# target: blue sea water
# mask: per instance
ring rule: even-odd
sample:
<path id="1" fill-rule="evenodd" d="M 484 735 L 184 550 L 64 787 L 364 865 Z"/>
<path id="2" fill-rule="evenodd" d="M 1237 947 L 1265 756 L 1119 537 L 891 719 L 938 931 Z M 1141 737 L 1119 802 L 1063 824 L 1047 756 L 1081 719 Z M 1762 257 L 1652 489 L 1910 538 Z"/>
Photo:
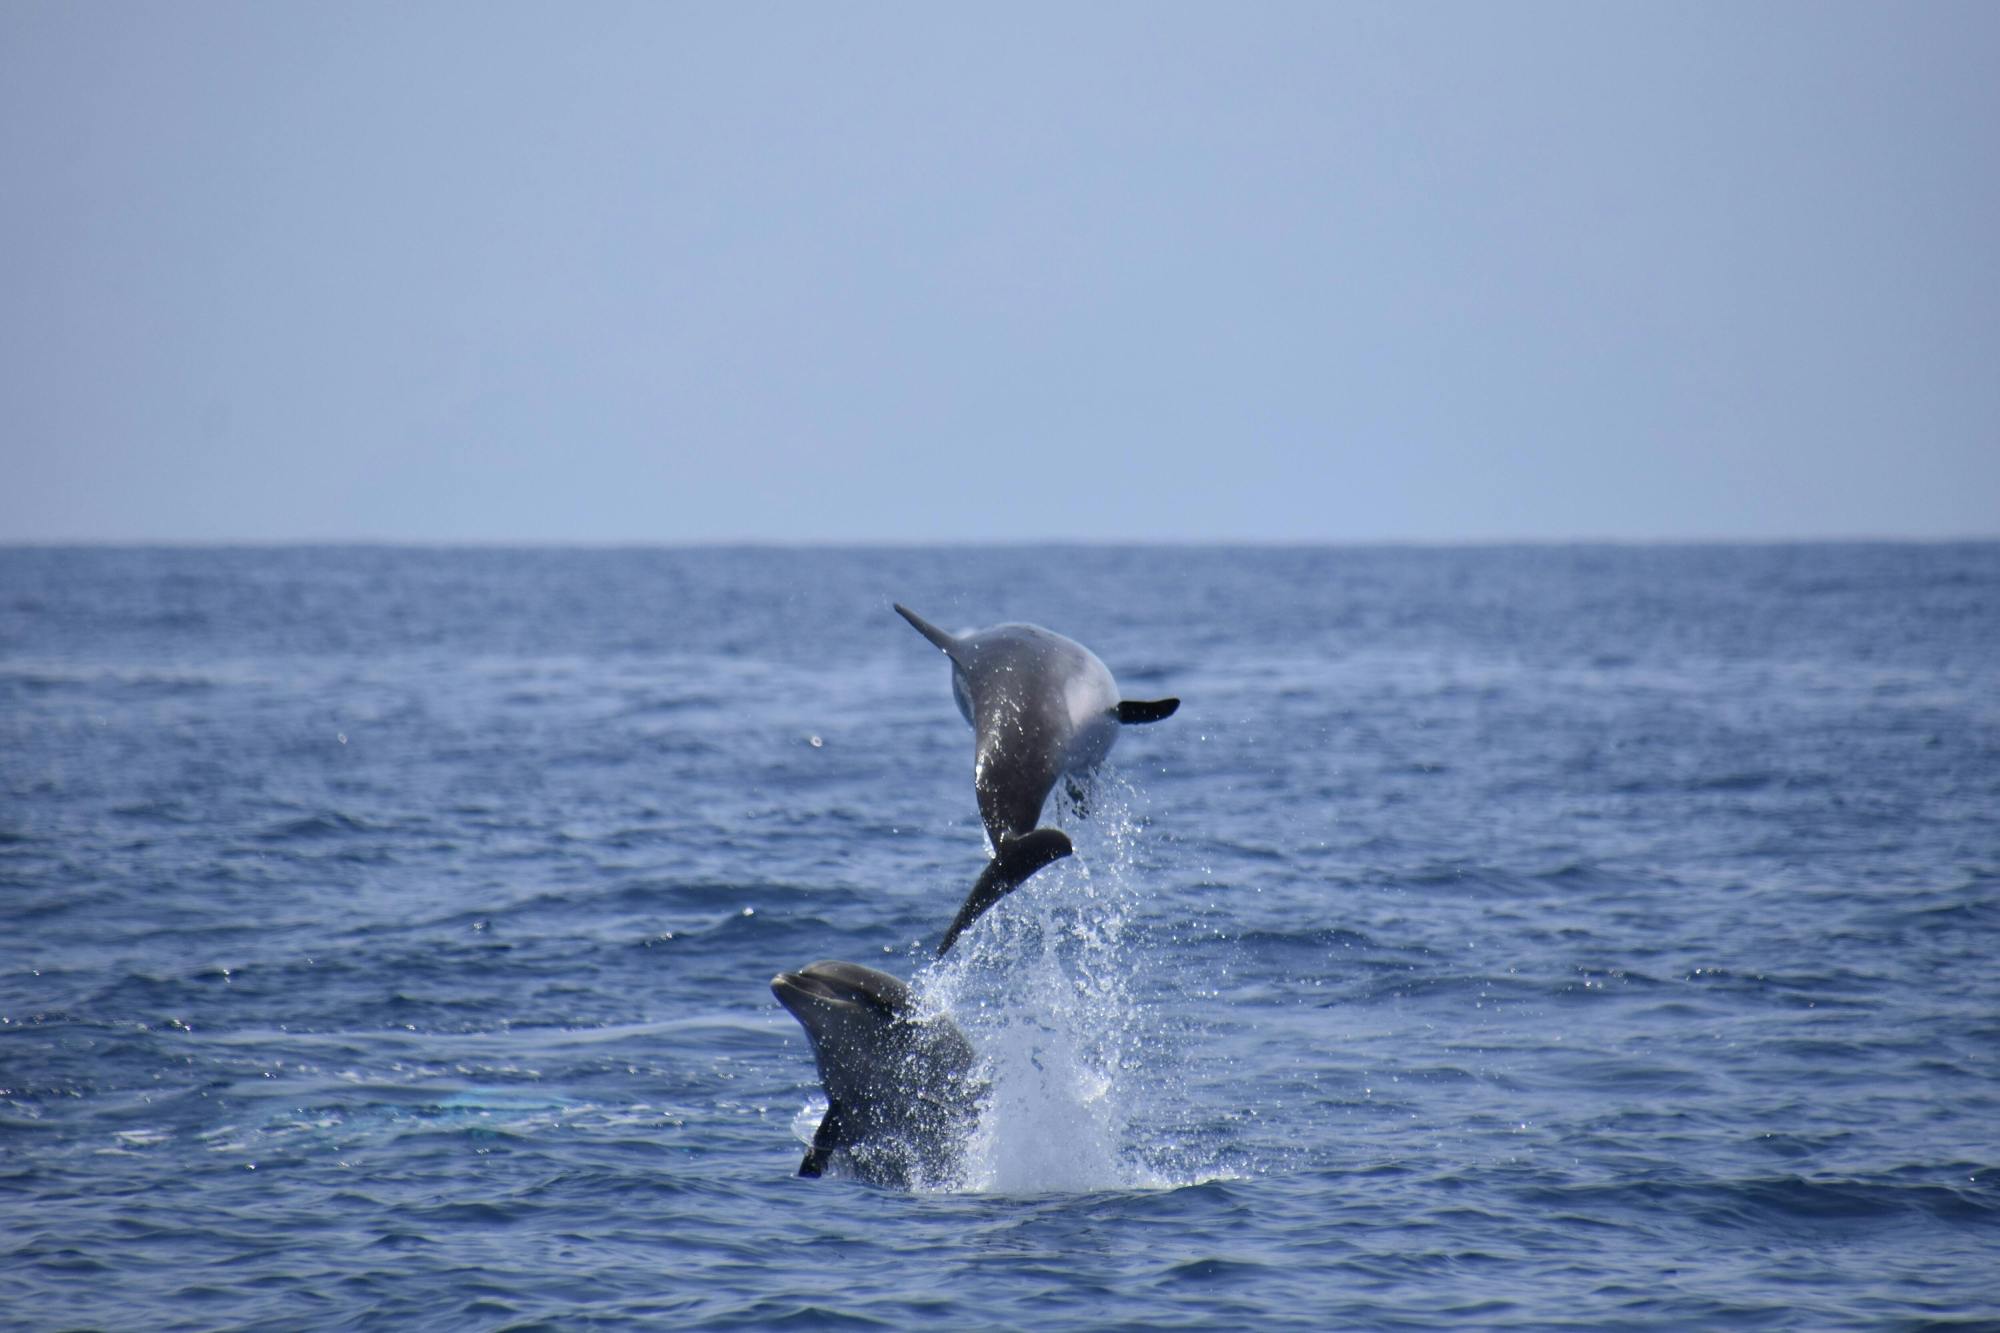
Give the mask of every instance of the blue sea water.
<path id="1" fill-rule="evenodd" d="M 806 1327 L 1904 1328 L 2000 1322 L 2000 544 L 1442 549 L 430 550 L 423 549 L 0 549 L 0 1325 L 23 1328 Z M 1031 619 L 1092 645 L 1132 696 L 1180 695 L 1179 715 L 1123 735 L 1089 813 L 1057 809 L 1080 853 L 1029 881 L 937 966 L 930 950 L 986 856 L 970 788 L 971 746 L 941 658 L 889 611 L 896 599 L 951 627 Z M 792 1174 L 824 1103 L 802 1033 L 767 991 L 774 971 L 842 957 L 908 976 L 978 1047 L 993 1088 L 957 1188 L 919 1193 Z"/>

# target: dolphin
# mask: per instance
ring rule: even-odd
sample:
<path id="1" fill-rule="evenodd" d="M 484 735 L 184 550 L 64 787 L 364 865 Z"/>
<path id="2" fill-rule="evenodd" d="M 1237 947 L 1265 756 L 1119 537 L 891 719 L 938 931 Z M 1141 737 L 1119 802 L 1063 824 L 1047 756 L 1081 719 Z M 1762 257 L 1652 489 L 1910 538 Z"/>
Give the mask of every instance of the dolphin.
<path id="1" fill-rule="evenodd" d="M 943 1017 L 920 1018 L 911 988 L 893 976 L 858 964 L 828 960 L 773 977 L 771 988 L 778 1001 L 800 1022 L 810 1040 L 829 1105 L 797 1174 L 820 1177 L 838 1153 L 842 1168 L 873 1183 L 905 1188 L 917 1184 L 950 1182 L 957 1170 L 965 1141 L 975 1124 L 984 1086 L 975 1080 L 973 1048 L 954 1023 Z"/>
<path id="2" fill-rule="evenodd" d="M 1033 624 L 1004 624 L 959 636 L 950 635 L 899 603 L 894 610 L 951 660 L 954 701 L 975 732 L 974 793 L 995 854 L 941 940 L 939 956 L 992 904 L 1044 866 L 1073 852 L 1069 838 L 1056 828 L 1037 828 L 1046 799 L 1059 778 L 1084 776 L 1102 762 L 1116 740 L 1119 726 L 1157 721 L 1172 715 L 1180 704 L 1177 697 L 1151 701 L 1122 700 L 1113 675 L 1093 653 L 1076 642 Z"/>

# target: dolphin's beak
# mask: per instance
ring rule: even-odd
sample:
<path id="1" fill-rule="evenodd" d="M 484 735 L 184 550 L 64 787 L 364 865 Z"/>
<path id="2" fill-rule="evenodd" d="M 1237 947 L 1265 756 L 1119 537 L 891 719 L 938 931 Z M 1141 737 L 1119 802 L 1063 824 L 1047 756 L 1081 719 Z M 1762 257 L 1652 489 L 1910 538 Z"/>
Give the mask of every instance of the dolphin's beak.
<path id="1" fill-rule="evenodd" d="M 846 999 L 824 981 L 807 973 L 795 972 L 783 972 L 775 975 L 770 984 L 775 998 L 795 1016 L 801 1016 L 807 1009 L 839 1003 Z"/>
<path id="2" fill-rule="evenodd" d="M 806 997 L 805 979 L 798 974 L 782 972 L 773 977 L 770 983 L 771 990 L 775 997 L 784 1007 L 796 1013 L 799 1003 Z"/>

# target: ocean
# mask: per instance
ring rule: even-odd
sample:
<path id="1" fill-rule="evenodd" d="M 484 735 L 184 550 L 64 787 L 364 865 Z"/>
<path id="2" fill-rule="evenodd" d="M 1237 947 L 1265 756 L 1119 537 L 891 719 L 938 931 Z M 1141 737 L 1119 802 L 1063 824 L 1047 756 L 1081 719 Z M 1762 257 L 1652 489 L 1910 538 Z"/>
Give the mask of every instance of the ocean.
<path id="1" fill-rule="evenodd" d="M 28 1329 L 707 1328 L 2000 1328 L 2000 543 L 1442 548 L 414 549 L 368 547 L 0 549 L 0 1327 Z M 933 946 L 987 856 L 945 661 L 890 610 L 896 600 L 951 628 L 1030 620 L 1090 645 L 1132 697 L 1179 696 L 1177 716 L 1123 733 L 1086 811 L 1052 802 L 1078 853 L 1033 877 L 936 963 Z M 913 1191 L 793 1174 L 825 1103 L 803 1032 L 770 995 L 770 977 L 821 958 L 857 961 L 901 976 L 971 1041 L 990 1089 L 952 1187 Z"/>

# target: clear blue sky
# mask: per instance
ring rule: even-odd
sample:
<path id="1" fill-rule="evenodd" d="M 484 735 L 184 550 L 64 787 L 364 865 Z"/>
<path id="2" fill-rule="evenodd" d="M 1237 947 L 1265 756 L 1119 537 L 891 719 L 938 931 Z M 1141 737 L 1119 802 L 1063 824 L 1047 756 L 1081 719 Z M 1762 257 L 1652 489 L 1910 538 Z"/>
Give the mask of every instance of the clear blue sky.
<path id="1" fill-rule="evenodd" d="M 1416 540 L 1994 535 L 2000 527 L 2000 3 L 999 5 L 6 3 L 0 21 L 0 540 Z"/>

